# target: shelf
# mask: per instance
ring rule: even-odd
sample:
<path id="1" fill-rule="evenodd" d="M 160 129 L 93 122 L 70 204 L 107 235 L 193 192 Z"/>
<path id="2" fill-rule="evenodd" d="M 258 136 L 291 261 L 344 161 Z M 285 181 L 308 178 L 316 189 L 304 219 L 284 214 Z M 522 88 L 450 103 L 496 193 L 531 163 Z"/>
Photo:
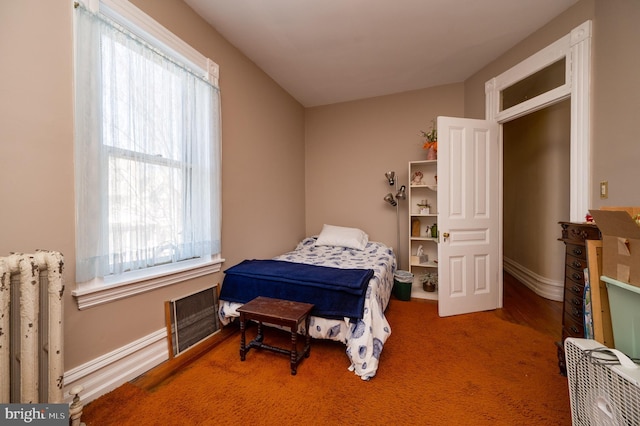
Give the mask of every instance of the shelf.
<path id="1" fill-rule="evenodd" d="M 439 273 L 439 266 L 437 262 L 439 249 L 439 237 L 431 237 L 430 228 L 437 225 L 438 219 L 438 209 L 437 160 L 409 161 L 408 175 L 410 180 L 407 190 L 409 204 L 408 215 L 410 231 L 408 237 L 409 245 L 409 270 L 414 276 L 411 298 L 438 300 L 438 292 L 425 292 L 419 279 L 421 275 L 428 273 Z M 417 250 L 422 250 L 428 257 L 429 261 L 420 263 L 417 257 Z M 420 208 L 415 205 L 429 205 L 428 213 L 420 213 Z M 423 175 L 418 178 L 414 179 L 418 172 Z M 415 231 L 416 236 L 411 236 L 411 231 Z M 416 230 L 419 224 L 419 232 Z"/>
<path id="2" fill-rule="evenodd" d="M 437 185 L 433 185 L 423 184 L 419 185 L 411 184 L 410 187 L 413 188 L 425 188 L 429 189 L 433 191 L 437 191 Z"/>
<path id="3" fill-rule="evenodd" d="M 413 241 L 431 241 L 437 243 L 438 243 L 438 238 L 423 236 L 416 237 L 414 236 L 410 236 L 410 240 Z"/>
<path id="4" fill-rule="evenodd" d="M 424 299 L 431 300 L 438 300 L 438 294 L 437 290 L 434 292 L 427 292 L 422 289 L 422 284 L 418 282 L 414 282 L 412 286 L 411 293 L 411 297 L 414 298 Z"/>
<path id="5" fill-rule="evenodd" d="M 409 266 L 416 267 L 432 268 L 436 268 L 438 267 L 438 263 L 437 262 L 429 261 L 428 262 L 422 263 L 411 263 L 411 265 Z"/>

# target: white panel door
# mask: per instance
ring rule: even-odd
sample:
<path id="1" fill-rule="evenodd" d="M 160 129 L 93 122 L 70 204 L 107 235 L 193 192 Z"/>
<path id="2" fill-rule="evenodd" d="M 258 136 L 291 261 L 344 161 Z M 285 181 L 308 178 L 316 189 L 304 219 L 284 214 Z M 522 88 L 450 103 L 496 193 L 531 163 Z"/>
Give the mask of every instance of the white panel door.
<path id="1" fill-rule="evenodd" d="M 438 117 L 438 215 L 439 239 L 438 251 L 439 261 L 439 316 L 447 316 L 500 308 L 502 295 L 501 262 L 500 198 L 499 175 L 501 166 L 497 123 L 487 121 L 447 117 Z"/>

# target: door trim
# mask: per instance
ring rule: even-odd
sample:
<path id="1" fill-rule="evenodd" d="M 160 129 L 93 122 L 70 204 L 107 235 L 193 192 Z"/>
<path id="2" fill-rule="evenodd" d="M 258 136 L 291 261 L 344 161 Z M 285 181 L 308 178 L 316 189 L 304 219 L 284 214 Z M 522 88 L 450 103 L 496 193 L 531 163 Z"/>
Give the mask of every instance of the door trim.
<path id="1" fill-rule="evenodd" d="M 486 99 L 485 103 L 486 119 L 497 121 L 499 125 L 571 97 L 570 150 L 570 221 L 581 222 L 591 205 L 591 158 L 590 109 L 591 53 L 592 21 L 588 20 L 574 29 L 568 34 L 498 76 L 491 79 L 485 83 Z M 528 100 L 503 111 L 500 111 L 500 91 L 565 57 L 565 84 L 557 88 Z M 499 144 L 502 148 L 502 131 L 499 131 Z M 502 187 L 502 160 L 500 166 L 500 184 Z"/>

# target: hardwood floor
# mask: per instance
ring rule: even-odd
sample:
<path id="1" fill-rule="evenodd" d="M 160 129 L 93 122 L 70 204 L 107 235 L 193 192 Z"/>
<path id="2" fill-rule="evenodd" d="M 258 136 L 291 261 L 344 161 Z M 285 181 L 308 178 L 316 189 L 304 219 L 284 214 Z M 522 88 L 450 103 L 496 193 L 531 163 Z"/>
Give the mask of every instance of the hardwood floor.
<path id="1" fill-rule="evenodd" d="M 558 340 L 561 340 L 563 302 L 549 300 L 538 295 L 531 290 L 512 276 L 505 272 L 503 282 L 504 295 L 503 302 L 503 308 L 496 311 L 496 315 L 508 321 L 529 326 L 539 331 L 547 334 Z"/>

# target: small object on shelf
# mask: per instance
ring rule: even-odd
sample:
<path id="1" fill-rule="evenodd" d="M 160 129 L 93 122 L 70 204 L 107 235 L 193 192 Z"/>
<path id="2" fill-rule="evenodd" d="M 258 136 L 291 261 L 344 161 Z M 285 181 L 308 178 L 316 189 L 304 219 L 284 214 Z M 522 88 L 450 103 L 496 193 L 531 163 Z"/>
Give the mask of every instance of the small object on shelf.
<path id="1" fill-rule="evenodd" d="M 420 234 L 420 220 L 416 218 L 413 218 L 411 222 L 411 235 L 415 237 L 418 237 Z"/>
<path id="2" fill-rule="evenodd" d="M 425 141 L 422 147 L 427 150 L 427 160 L 437 160 L 437 133 L 436 122 L 434 118 L 432 121 L 431 128 L 428 132 L 422 131 L 420 132 Z"/>
<path id="3" fill-rule="evenodd" d="M 417 249 L 416 255 L 411 257 L 411 263 L 414 264 L 422 264 L 428 262 L 428 255 L 424 254 L 423 246 L 419 245 Z"/>
<path id="4" fill-rule="evenodd" d="M 419 203 L 417 205 L 419 209 L 419 214 L 429 214 L 430 212 L 430 205 L 428 204 L 428 200 L 424 199 Z"/>
<path id="5" fill-rule="evenodd" d="M 438 232 L 437 223 L 435 223 L 430 227 L 431 237 L 433 238 L 437 238 L 438 236 Z"/>
<path id="6" fill-rule="evenodd" d="M 437 142 L 433 142 L 432 144 L 433 144 L 427 151 L 427 160 L 437 160 Z"/>
<path id="7" fill-rule="evenodd" d="M 421 171 L 418 171 L 414 172 L 411 183 L 411 185 L 424 185 L 423 177 L 423 173 Z"/>
<path id="8" fill-rule="evenodd" d="M 428 261 L 428 255 L 419 255 L 421 256 L 416 255 L 415 256 L 411 256 L 411 261 L 412 265 L 417 265 L 426 264 Z"/>
<path id="9" fill-rule="evenodd" d="M 433 272 L 427 272 L 420 277 L 424 291 L 429 292 L 435 292 L 436 288 L 437 288 L 438 278 L 438 274 Z"/>

